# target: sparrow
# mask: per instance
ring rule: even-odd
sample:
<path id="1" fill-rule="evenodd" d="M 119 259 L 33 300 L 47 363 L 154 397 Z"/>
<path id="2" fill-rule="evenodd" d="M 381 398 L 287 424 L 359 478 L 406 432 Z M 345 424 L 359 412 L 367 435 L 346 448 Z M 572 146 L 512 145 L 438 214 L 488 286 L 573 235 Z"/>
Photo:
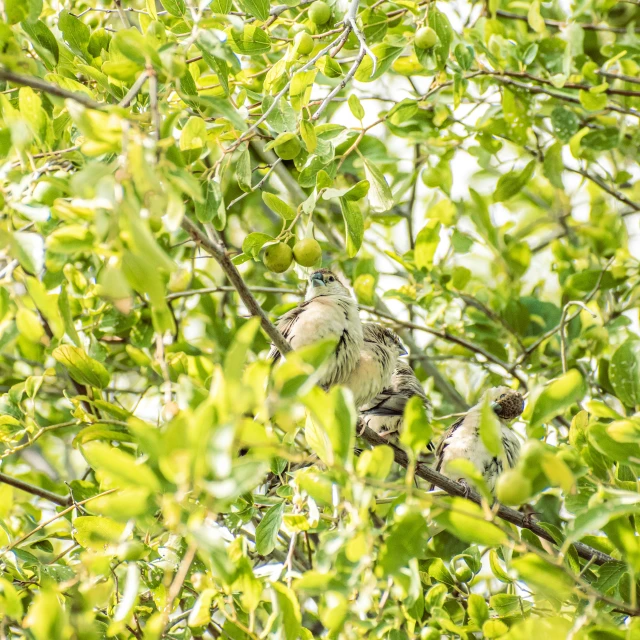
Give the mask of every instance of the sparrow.
<path id="1" fill-rule="evenodd" d="M 325 339 L 334 338 L 337 342 L 334 352 L 321 368 L 318 384 L 326 388 L 345 382 L 355 367 L 359 360 L 363 345 L 363 331 L 357 304 L 348 290 L 329 269 L 319 269 L 311 274 L 304 302 L 285 314 L 275 324 L 294 350 Z M 281 355 L 278 349 L 272 346 L 269 356 L 274 362 L 280 359 Z"/>
<path id="2" fill-rule="evenodd" d="M 358 360 L 354 368 L 343 384 L 352 391 L 355 406 L 359 407 L 368 403 L 390 384 L 399 356 L 408 355 L 406 350 L 397 334 L 390 329 L 373 323 L 363 323 L 363 346 Z"/>
<path id="3" fill-rule="evenodd" d="M 436 450 L 436 471 L 458 482 L 462 481 L 447 471 L 447 464 L 452 460 L 461 458 L 470 460 L 482 474 L 490 491 L 494 492 L 497 479 L 505 467 L 514 468 L 520 452 L 520 442 L 513 431 L 506 424 L 520 415 L 524 409 L 524 400 L 521 394 L 505 386 L 492 387 L 484 393 L 479 403 L 474 406 L 460 419 L 451 426 L 443 436 Z M 504 455 L 499 457 L 491 455 L 482 442 L 479 431 L 482 407 L 487 397 L 500 422 Z"/>
<path id="4" fill-rule="evenodd" d="M 383 437 L 395 440 L 400 432 L 402 427 L 404 410 L 410 398 L 417 395 L 421 398 L 424 407 L 429 421 L 432 417 L 432 406 L 412 368 L 402 361 L 398 361 L 390 381 L 378 395 L 369 402 L 360 407 L 360 416 L 365 426 L 371 429 Z"/>

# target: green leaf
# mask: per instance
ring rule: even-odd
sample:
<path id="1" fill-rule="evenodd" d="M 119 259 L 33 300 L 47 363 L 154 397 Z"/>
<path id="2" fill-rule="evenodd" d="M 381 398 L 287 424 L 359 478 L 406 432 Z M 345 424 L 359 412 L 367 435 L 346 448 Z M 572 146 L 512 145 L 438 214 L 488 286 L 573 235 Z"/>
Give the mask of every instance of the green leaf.
<path id="1" fill-rule="evenodd" d="M 245 7 L 246 11 L 258 19 L 258 20 L 265 21 L 269 18 L 269 4 L 268 0 L 242 0 L 242 5 Z"/>
<path id="2" fill-rule="evenodd" d="M 428 535 L 427 524 L 425 519 L 419 511 L 408 511 L 395 521 L 391 527 L 379 553 L 378 560 L 378 569 L 384 577 L 396 572 L 400 569 L 407 566 L 411 559 L 422 555 L 426 546 Z"/>
<path id="3" fill-rule="evenodd" d="M 360 208 L 355 202 L 344 197 L 339 199 L 346 230 L 346 243 L 347 253 L 349 257 L 354 257 L 358 252 L 362 244 L 364 236 L 364 223 L 362 214 Z"/>
<path id="4" fill-rule="evenodd" d="M 58 20 L 58 27 L 62 33 L 64 39 L 72 50 L 81 57 L 86 57 L 90 36 L 90 30 L 84 23 L 64 9 L 60 14 Z"/>
<path id="5" fill-rule="evenodd" d="M 631 338 L 623 343 L 614 353 L 609 368 L 609 378 L 618 398 L 627 406 L 634 407 L 640 404 L 640 340 Z"/>
<path id="6" fill-rule="evenodd" d="M 531 603 L 524 600 L 520 596 L 501 593 L 490 597 L 490 607 L 500 616 L 505 616 L 521 615 L 522 611 L 528 611 L 531 607 Z"/>
<path id="7" fill-rule="evenodd" d="M 161 0 L 161 3 L 165 10 L 171 15 L 177 17 L 183 16 L 186 12 L 186 7 L 185 0 Z"/>
<path id="8" fill-rule="evenodd" d="M 348 99 L 348 105 L 351 112 L 356 119 L 362 120 L 365 115 L 365 111 L 359 99 L 356 94 L 351 94 Z"/>
<path id="9" fill-rule="evenodd" d="M 534 428 L 550 420 L 554 417 L 562 413 L 585 395 L 586 391 L 586 385 L 581 373 L 576 369 L 571 369 L 565 374 L 549 383 L 538 397 L 531 412 L 530 421 L 530 428 Z"/>
<path id="10" fill-rule="evenodd" d="M 254 258 L 258 258 L 259 251 L 266 243 L 275 241 L 273 237 L 263 233 L 254 232 L 245 237 L 242 247 L 243 252 Z"/>
<path id="11" fill-rule="evenodd" d="M 430 270 L 433 265 L 433 259 L 440 241 L 440 236 L 441 222 L 434 220 L 430 220 L 416 236 L 414 252 L 414 258 L 417 268 Z"/>
<path id="12" fill-rule="evenodd" d="M 366 159 L 362 159 L 365 171 L 365 175 L 370 184 L 369 195 L 368 193 L 370 207 L 373 212 L 382 213 L 388 211 L 394 204 L 393 196 L 384 176 L 375 164 Z"/>
<path id="13" fill-rule="evenodd" d="M 100 389 L 107 387 L 110 381 L 110 376 L 106 368 L 102 364 L 90 357 L 79 347 L 68 345 L 63 345 L 53 350 L 52 354 L 55 359 L 66 368 L 70 376 L 77 382 L 92 387 Z"/>
<path id="14" fill-rule="evenodd" d="M 383 444 L 382 446 L 377 446 L 370 450 L 363 451 L 358 460 L 356 469 L 359 476 L 364 477 L 369 477 L 380 480 L 385 480 L 391 470 L 394 460 L 394 453 L 392 448 Z"/>
<path id="15" fill-rule="evenodd" d="M 536 162 L 532 159 L 522 171 L 511 171 L 503 175 L 499 178 L 493 198 L 493 202 L 502 202 L 511 198 L 521 191 L 523 187 L 527 184 L 534 172 Z"/>
<path id="16" fill-rule="evenodd" d="M 580 121 L 577 115 L 572 111 L 565 107 L 555 107 L 551 114 L 551 122 L 556 135 L 562 142 L 567 142 L 577 133 L 580 128 Z"/>
<path id="17" fill-rule="evenodd" d="M 501 425 L 499 420 L 495 413 L 487 396 L 484 400 L 481 409 L 481 415 L 479 431 L 482 442 L 490 454 L 495 457 L 500 457 L 503 452 L 503 448 L 501 430 Z"/>
<path id="18" fill-rule="evenodd" d="M 301 629 L 301 615 L 300 606 L 295 594 L 285 586 L 276 582 L 272 582 L 271 587 L 275 596 L 274 609 L 278 617 L 283 633 L 279 636 L 287 640 L 296 640 L 300 637 Z"/>
<path id="19" fill-rule="evenodd" d="M 269 508 L 256 528 L 256 552 L 261 555 L 265 556 L 270 554 L 275 547 L 279 530 L 282 523 L 285 503 L 282 502 Z"/>
<path id="20" fill-rule="evenodd" d="M 540 557 L 532 553 L 528 553 L 513 560 L 512 565 L 520 577 L 528 585 L 544 595 L 561 600 L 568 598 L 573 591 L 574 585 L 573 579 L 559 566 L 552 565 Z"/>
<path id="21" fill-rule="evenodd" d="M 562 159 L 562 144 L 558 142 L 547 149 L 545 153 L 543 167 L 543 172 L 545 176 L 553 186 L 562 189 L 564 186 L 562 180 L 562 174 L 564 170 L 564 165 Z"/>
<path id="22" fill-rule="evenodd" d="M 212 179 L 207 181 L 205 188 L 206 190 L 204 203 L 195 203 L 196 215 L 199 221 L 203 223 L 212 223 L 215 229 L 219 231 L 223 229 L 226 225 L 226 210 L 221 188 L 218 181 Z"/>
<path id="23" fill-rule="evenodd" d="M 434 520 L 448 531 L 464 542 L 492 546 L 503 544 L 507 541 L 507 535 L 493 523 L 486 521 L 484 512 L 478 505 L 462 498 L 445 499 L 448 508 L 444 508 L 441 512 L 434 516 Z"/>
<path id="24" fill-rule="evenodd" d="M 34 22 L 25 21 L 21 23 L 21 27 L 27 35 L 38 55 L 48 64 L 48 68 L 52 68 L 58 64 L 59 58 L 59 47 L 54 35 L 44 22 L 38 20 Z"/>
<path id="25" fill-rule="evenodd" d="M 257 56 L 270 51 L 271 47 L 271 40 L 265 31 L 253 25 L 245 25 L 241 32 L 233 30 L 229 31 L 229 44 L 234 52 L 244 55 Z"/>
<path id="26" fill-rule="evenodd" d="M 604 93 L 594 93 L 589 91 L 579 90 L 579 99 L 582 106 L 588 111 L 599 111 L 605 109 L 607 102 L 607 95 Z"/>
<path id="27" fill-rule="evenodd" d="M 484 598 L 478 594 L 473 593 L 469 595 L 467 602 L 467 607 L 469 618 L 474 624 L 480 628 L 489 618 L 489 609 Z"/>
<path id="28" fill-rule="evenodd" d="M 296 210 L 277 196 L 271 193 L 264 191 L 262 194 L 262 199 L 265 204 L 284 219 L 288 221 L 294 219 L 296 215 Z"/>
<path id="29" fill-rule="evenodd" d="M 101 516 L 79 516 L 72 522 L 75 530 L 74 537 L 77 542 L 84 548 L 96 551 L 103 551 L 105 546 L 112 545 L 119 542 L 126 528 L 126 524 L 117 522 L 109 518 Z"/>
<path id="30" fill-rule="evenodd" d="M 249 150 L 246 147 L 240 154 L 236 163 L 236 174 L 240 188 L 245 192 L 250 192 L 252 188 L 251 181 L 251 159 Z"/>
<path id="31" fill-rule="evenodd" d="M 147 488 L 151 493 L 157 493 L 162 489 L 159 479 L 149 466 L 123 450 L 98 441 L 92 441 L 81 446 L 81 452 L 91 467 L 97 472 L 98 476 L 109 480 L 118 486 Z"/>
<path id="32" fill-rule="evenodd" d="M 400 438 L 401 443 L 416 453 L 423 449 L 431 440 L 432 436 L 432 431 L 422 399 L 418 396 L 412 396 L 406 404 L 404 411 L 402 432 Z"/>

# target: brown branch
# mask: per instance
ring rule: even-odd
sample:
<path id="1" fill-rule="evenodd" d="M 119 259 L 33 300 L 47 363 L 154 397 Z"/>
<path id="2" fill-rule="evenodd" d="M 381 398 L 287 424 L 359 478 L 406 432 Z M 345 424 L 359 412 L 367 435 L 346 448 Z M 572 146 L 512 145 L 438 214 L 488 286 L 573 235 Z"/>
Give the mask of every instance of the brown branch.
<path id="1" fill-rule="evenodd" d="M 57 494 L 28 483 L 0 472 L 0 482 L 6 484 L 35 496 L 45 499 L 61 506 L 65 506 L 69 505 L 71 501 L 71 497 L 64 497 Z"/>
<path id="2" fill-rule="evenodd" d="M 69 91 L 58 86 L 35 77 L 26 76 L 15 73 L 3 67 L 0 67 L 0 79 L 23 86 L 27 86 L 54 96 L 72 100 L 88 108 L 98 110 L 104 109 L 107 105 L 101 104 L 95 101 L 82 93 Z"/>
<path id="3" fill-rule="evenodd" d="M 597 175 L 591 174 L 582 169 L 573 169 L 565 166 L 565 169 L 571 172 L 578 174 L 591 181 L 613 197 L 631 207 L 634 212 L 640 212 L 640 205 L 636 203 L 620 192 L 607 185 L 605 181 Z"/>
<path id="4" fill-rule="evenodd" d="M 585 30 L 610 32 L 623 34 L 627 34 L 627 29 L 623 27 L 611 27 L 607 25 L 598 25 L 590 23 L 575 23 Z M 497 10 L 496 15 L 503 18 L 528 22 L 528 16 L 516 14 L 502 10 Z M 550 19 L 544 19 L 544 25 L 560 29 L 566 27 L 569 23 Z M 636 33 L 640 33 L 640 28 L 636 28 L 632 31 Z"/>
<path id="5" fill-rule="evenodd" d="M 640 84 L 640 77 L 634 77 L 622 74 L 619 74 L 602 70 L 596 70 L 595 73 L 609 79 L 615 80 L 619 80 L 630 83 L 636 84 Z"/>
<path id="6" fill-rule="evenodd" d="M 182 223 L 182 227 L 192 238 L 196 242 L 216 260 L 236 290 L 251 315 L 259 318 L 262 327 L 278 350 L 283 354 L 290 352 L 291 348 L 289 344 L 269 319 L 264 311 L 258 303 L 245 283 L 223 244 L 209 239 L 192 221 L 185 217 Z"/>
<path id="7" fill-rule="evenodd" d="M 466 489 L 463 485 L 448 478 L 422 463 L 416 463 L 415 475 L 431 483 L 452 496 L 461 497 L 466 497 Z M 543 528 L 520 512 L 500 504 L 496 514 L 500 519 L 522 528 L 529 529 L 537 536 L 556 545 L 554 538 Z M 373 446 L 387 445 L 393 449 L 395 462 L 406 468 L 409 466 L 409 458 L 403 450 L 386 440 L 369 428 L 359 425 L 359 433 L 363 439 Z M 588 560 L 593 559 L 594 564 L 601 565 L 607 562 L 615 561 L 613 557 L 579 542 L 572 543 L 579 556 Z M 481 498 L 472 492 L 468 499 L 481 505 Z"/>

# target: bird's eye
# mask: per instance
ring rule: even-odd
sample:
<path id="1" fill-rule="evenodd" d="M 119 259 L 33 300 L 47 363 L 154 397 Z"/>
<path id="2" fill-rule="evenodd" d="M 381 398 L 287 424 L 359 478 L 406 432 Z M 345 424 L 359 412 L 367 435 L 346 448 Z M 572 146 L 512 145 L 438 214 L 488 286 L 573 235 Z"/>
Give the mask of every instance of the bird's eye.
<path id="1" fill-rule="evenodd" d="M 330 282 L 334 282 L 335 278 L 333 276 L 329 276 L 328 281 Z"/>

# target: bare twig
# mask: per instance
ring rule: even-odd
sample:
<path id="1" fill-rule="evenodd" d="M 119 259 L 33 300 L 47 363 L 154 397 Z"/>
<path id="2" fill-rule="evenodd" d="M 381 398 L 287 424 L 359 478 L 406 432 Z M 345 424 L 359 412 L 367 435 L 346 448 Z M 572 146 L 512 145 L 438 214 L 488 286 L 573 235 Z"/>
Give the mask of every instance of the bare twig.
<path id="1" fill-rule="evenodd" d="M 259 318 L 262 327 L 279 351 L 283 354 L 290 352 L 291 347 L 276 327 L 272 324 L 264 311 L 256 301 L 228 254 L 223 244 L 209 239 L 205 233 L 186 217 L 182 221 L 182 228 L 205 250 L 214 257 L 239 294 L 243 302 L 251 314 Z"/>
<path id="2" fill-rule="evenodd" d="M 281 162 L 281 158 L 277 158 L 263 177 L 251 190 L 242 194 L 236 198 L 227 205 L 227 211 L 235 204 L 243 199 L 248 195 L 260 189 L 268 179 L 271 174 L 275 169 L 280 162 Z"/>
<path id="3" fill-rule="evenodd" d="M 30 484 L 18 479 L 0 472 L 0 482 L 9 485 L 38 497 L 45 499 L 61 506 L 65 506 L 69 505 L 71 501 L 69 497 L 60 496 L 60 495 Z"/>
<path id="4" fill-rule="evenodd" d="M 118 104 L 118 106 L 125 108 L 129 106 L 133 101 L 141 89 L 148 77 L 147 71 L 145 69 L 136 80 L 130 89 L 124 97 Z"/>

